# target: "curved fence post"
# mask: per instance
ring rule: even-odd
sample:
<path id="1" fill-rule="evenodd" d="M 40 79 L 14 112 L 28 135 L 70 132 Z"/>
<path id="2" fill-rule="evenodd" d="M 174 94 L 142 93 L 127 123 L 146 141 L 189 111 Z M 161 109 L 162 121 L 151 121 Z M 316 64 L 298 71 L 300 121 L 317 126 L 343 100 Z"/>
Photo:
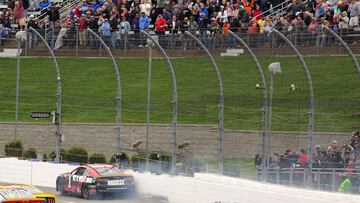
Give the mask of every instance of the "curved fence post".
<path id="1" fill-rule="evenodd" d="M 359 64 L 355 56 L 350 48 L 347 44 L 347 43 L 343 41 L 343 39 L 336 33 L 325 25 L 322 25 L 321 28 L 325 30 L 331 34 L 344 46 L 348 53 L 352 58 L 353 63 L 355 68 L 358 73 L 358 74 L 360 80 L 360 69 Z"/>
<path id="2" fill-rule="evenodd" d="M 99 35 L 92 30 L 88 28 L 87 30 L 97 38 L 104 47 L 108 53 L 112 61 L 113 65 L 113 67 L 117 83 L 117 87 L 116 106 L 116 128 L 117 148 L 117 153 L 120 153 L 121 151 L 120 140 L 121 130 L 120 132 L 121 124 L 121 86 L 120 75 L 118 67 L 114 57 L 110 49 Z"/>
<path id="3" fill-rule="evenodd" d="M 219 69 L 212 55 L 203 43 L 199 39 L 189 32 L 185 30 L 185 34 L 189 36 L 197 42 L 207 54 L 210 59 L 211 62 L 216 73 L 217 80 L 218 84 L 219 106 L 219 141 L 220 139 L 219 148 L 219 153 L 218 168 L 218 172 L 222 174 L 223 173 L 224 153 L 224 105 L 223 86 L 221 76 Z"/>
<path id="4" fill-rule="evenodd" d="M 56 94 L 56 111 L 54 117 L 55 115 L 56 133 L 56 147 L 55 154 L 56 152 L 56 157 L 55 161 L 60 163 L 60 152 L 62 143 L 61 124 L 61 95 L 62 97 L 61 90 L 61 81 L 60 70 L 53 51 L 41 34 L 33 28 L 29 26 L 29 30 L 33 32 L 43 41 L 50 53 L 54 64 L 57 77 L 56 80 L 56 87 L 57 85 Z"/>
<path id="5" fill-rule="evenodd" d="M 273 32 L 283 39 L 290 47 L 296 54 L 298 58 L 299 59 L 303 69 L 306 77 L 306 81 L 308 92 L 308 132 L 309 136 L 308 163 L 309 167 L 308 174 L 308 179 L 309 185 L 311 188 L 312 181 L 311 177 L 312 171 L 312 165 L 313 161 L 312 152 L 312 147 L 314 127 L 314 117 L 315 107 L 313 89 L 312 81 L 310 73 L 302 55 L 301 55 L 296 47 L 292 44 L 288 38 L 287 38 L 275 28 L 272 28 L 270 32 L 270 33 Z"/>
<path id="6" fill-rule="evenodd" d="M 263 174 L 265 170 L 265 154 L 267 154 L 267 156 L 270 156 L 270 146 L 266 146 L 266 139 L 270 140 L 270 135 L 268 135 L 266 131 L 267 131 L 267 90 L 265 78 L 262 68 L 257 58 L 251 49 L 239 36 L 232 32 L 232 31 L 228 30 L 228 33 L 244 46 L 245 48 L 250 54 L 252 58 L 256 65 L 257 70 L 261 81 L 262 99 L 262 152 L 263 156 L 262 163 L 262 172 Z M 264 179 L 264 173 L 263 176 L 262 176 Z M 267 147 L 267 152 L 266 150 Z"/>
<path id="7" fill-rule="evenodd" d="M 176 154 L 177 144 L 176 140 L 177 124 L 177 89 L 176 78 L 174 70 L 171 62 L 170 59 L 164 50 L 157 41 L 152 38 L 148 33 L 142 30 L 141 31 L 142 35 L 143 34 L 155 44 L 162 53 L 163 54 L 168 65 L 169 70 L 171 74 L 173 82 L 173 98 L 172 102 L 173 106 L 173 111 L 172 113 L 173 117 L 172 136 L 173 134 L 172 153 L 172 167 L 171 172 L 174 176 L 175 175 L 176 165 Z"/>

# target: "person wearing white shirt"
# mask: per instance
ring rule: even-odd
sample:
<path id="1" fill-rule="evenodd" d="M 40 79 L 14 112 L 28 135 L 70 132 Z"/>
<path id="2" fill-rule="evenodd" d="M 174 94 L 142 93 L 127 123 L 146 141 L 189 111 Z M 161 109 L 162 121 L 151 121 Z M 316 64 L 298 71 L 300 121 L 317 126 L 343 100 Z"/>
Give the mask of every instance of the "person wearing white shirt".
<path id="1" fill-rule="evenodd" d="M 128 47 L 128 33 L 131 29 L 130 23 L 127 21 L 125 16 L 122 16 L 121 19 L 121 21 L 119 25 L 120 37 L 120 47 L 124 47 L 124 49 Z"/>
<path id="2" fill-rule="evenodd" d="M 220 21 L 221 25 L 223 25 L 227 23 L 228 22 L 228 18 L 227 11 L 226 11 L 224 6 L 222 6 L 221 5 L 220 10 L 218 13 L 218 17 Z"/>
<path id="3" fill-rule="evenodd" d="M 143 0 L 143 1 L 140 5 L 140 12 L 146 12 L 144 13 L 148 16 L 150 16 L 150 13 L 152 9 L 151 1 L 150 3 L 148 0 Z"/>
<path id="4" fill-rule="evenodd" d="M 347 12 L 346 11 L 342 12 L 342 13 L 339 19 L 339 28 L 342 29 L 348 29 L 349 27 L 349 19 L 347 15 Z"/>

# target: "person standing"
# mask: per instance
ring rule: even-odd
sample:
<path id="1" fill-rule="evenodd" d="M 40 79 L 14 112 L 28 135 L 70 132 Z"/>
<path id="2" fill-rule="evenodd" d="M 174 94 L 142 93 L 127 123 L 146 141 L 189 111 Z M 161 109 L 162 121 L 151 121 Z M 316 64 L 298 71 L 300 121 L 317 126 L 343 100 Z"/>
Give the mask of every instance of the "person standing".
<path id="1" fill-rule="evenodd" d="M 51 29 L 53 27 L 54 27 L 56 21 L 59 20 L 60 20 L 60 14 L 58 10 L 55 6 L 50 6 L 52 7 L 48 7 L 47 11 L 48 17 L 49 15 L 49 21 Z"/>
<path id="2" fill-rule="evenodd" d="M 136 13 L 134 18 L 131 21 L 131 29 L 132 29 L 134 33 L 134 37 L 136 42 L 140 40 L 140 34 L 139 19 L 140 18 L 138 13 Z"/>
<path id="3" fill-rule="evenodd" d="M 171 37 L 171 48 L 174 48 L 176 46 L 176 42 L 179 41 L 180 41 L 181 44 L 182 42 L 179 37 L 179 32 L 181 28 L 181 24 L 179 20 L 177 19 L 176 15 L 173 15 L 171 21 L 169 21 L 168 25 L 170 29 L 172 39 Z"/>
<path id="4" fill-rule="evenodd" d="M 146 32 L 148 32 L 148 28 L 150 23 L 150 18 L 144 13 L 146 12 L 142 12 L 141 15 L 141 16 L 139 20 L 139 26 L 140 30 L 142 30 Z M 144 34 L 140 34 L 140 43 L 139 47 L 147 46 L 146 45 L 146 39 L 145 41 L 146 37 L 142 35 Z"/>
<path id="5" fill-rule="evenodd" d="M 93 31 L 97 33 L 98 33 L 99 27 L 97 19 L 93 16 L 91 16 L 90 19 L 89 24 L 89 28 Z M 89 35 L 90 43 L 90 47 L 93 48 L 98 48 L 98 41 L 94 35 L 92 34 Z"/>
<path id="6" fill-rule="evenodd" d="M 150 14 L 150 13 L 152 9 L 151 0 L 150 2 L 147 0 L 143 0 L 143 1 L 139 6 L 141 12 L 145 12 L 145 13 L 149 18 Z"/>
<path id="7" fill-rule="evenodd" d="M 360 2 L 356 0 L 351 0 L 348 11 L 350 11 L 350 17 L 349 24 L 349 28 L 355 29 L 355 30 L 359 28 L 359 24 L 360 8 Z"/>
<path id="8" fill-rule="evenodd" d="M 87 36 L 86 38 L 88 23 L 88 21 L 86 19 L 84 14 L 82 14 L 79 21 L 79 28 L 78 26 L 79 32 L 79 46 L 83 46 L 85 47 L 86 45 Z"/>
<path id="9" fill-rule="evenodd" d="M 161 45 L 163 48 L 165 44 L 164 39 L 165 41 L 165 33 L 167 25 L 166 21 L 161 14 L 159 14 L 157 19 L 155 23 L 156 32 L 158 36 L 160 45 Z"/>
<path id="10" fill-rule="evenodd" d="M 30 49 L 34 48 L 37 43 L 37 35 L 33 32 L 28 32 L 29 39 L 28 41 L 28 45 Z M 27 24 L 28 28 L 30 28 L 30 27 L 36 30 L 40 28 L 38 26 L 38 22 L 34 17 L 34 15 L 30 15 L 29 18 L 29 20 Z"/>
<path id="11" fill-rule="evenodd" d="M 13 16 L 14 14 L 15 23 L 16 23 L 20 26 L 18 27 L 25 26 L 25 11 L 24 9 L 22 0 L 16 0 L 15 3 L 14 11 Z"/>
<path id="12" fill-rule="evenodd" d="M 115 49 L 117 44 L 117 37 L 119 24 L 118 17 L 119 16 L 115 8 L 114 6 L 111 13 L 109 24 L 110 22 L 111 39 L 111 48 Z"/>
<path id="13" fill-rule="evenodd" d="M 200 19 L 199 20 L 200 37 L 200 39 L 205 45 L 206 47 L 208 43 L 207 42 L 207 33 L 208 25 L 209 23 L 207 18 L 206 13 L 203 12 L 201 15 Z"/>
<path id="14" fill-rule="evenodd" d="M 159 14 L 155 24 L 156 28 L 156 31 L 158 35 L 165 35 L 166 27 L 167 25 L 166 21 L 161 14 Z"/>
<path id="15" fill-rule="evenodd" d="M 100 27 L 101 34 L 105 43 L 106 43 L 106 45 L 110 47 L 110 40 L 111 34 L 110 29 L 110 25 L 107 18 L 104 18 L 104 19 Z"/>
<path id="16" fill-rule="evenodd" d="M 131 29 L 130 23 L 126 20 L 125 16 L 122 16 L 120 24 L 120 46 L 124 47 L 124 49 L 128 47 L 128 33 Z"/>

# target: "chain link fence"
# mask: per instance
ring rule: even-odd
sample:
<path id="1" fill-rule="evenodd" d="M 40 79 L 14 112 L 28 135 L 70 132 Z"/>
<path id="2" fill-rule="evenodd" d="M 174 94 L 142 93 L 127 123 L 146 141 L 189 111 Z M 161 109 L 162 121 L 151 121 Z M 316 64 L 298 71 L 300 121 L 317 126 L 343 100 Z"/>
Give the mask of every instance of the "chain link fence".
<path id="1" fill-rule="evenodd" d="M 78 30 L 67 30 L 63 34 L 60 29 L 46 34 L 40 30 L 57 57 L 63 82 L 62 107 L 62 135 L 64 140 L 62 148 L 69 149 L 74 146 L 82 146 L 91 153 L 102 152 L 108 160 L 115 153 L 117 145 L 115 119 L 116 89 L 115 81 L 110 58 L 98 40 L 87 33 L 80 39 Z M 219 143 L 218 112 L 218 98 L 216 76 L 205 53 L 196 42 L 180 32 L 158 36 L 160 44 L 171 58 L 177 79 L 178 93 L 178 104 L 177 153 L 178 161 L 176 168 L 177 174 L 190 175 L 196 172 L 217 172 Z M 223 79 L 225 108 L 224 165 L 224 174 L 236 177 L 258 179 L 263 177 L 259 160 L 253 157 L 261 157 L 263 144 L 261 130 L 262 100 L 260 80 L 253 61 L 244 48 L 238 44 L 234 38 L 217 32 L 208 31 L 205 33 L 195 32 L 215 58 Z M 334 139 L 343 152 L 343 145 L 351 144 L 351 132 L 359 128 L 359 120 L 355 115 L 360 106 L 358 91 L 359 83 L 350 58 L 345 56 L 347 52 L 331 35 L 318 31 L 312 34 L 294 31 L 293 33 L 284 33 L 296 46 L 303 55 L 312 75 L 316 101 L 314 146 L 319 144 L 324 152 Z M 296 155 L 303 149 L 308 149 L 307 118 L 307 102 L 306 79 L 294 54 L 284 42 L 272 34 L 250 34 L 241 32 L 237 34 L 251 47 L 261 63 L 263 70 L 268 80 L 268 64 L 278 61 L 282 64 L 283 72 L 275 77 L 273 108 L 272 135 L 269 143 L 271 159 L 283 159 L 288 148 Z M 27 41 L 21 45 L 20 76 L 19 118 L 16 138 L 23 141 L 25 150 L 35 147 L 39 159 L 55 150 L 55 128 L 52 118 L 42 119 L 31 119 L 28 113 L 37 111 L 48 112 L 55 112 L 55 99 L 56 79 L 47 48 L 37 37 L 28 33 Z M 146 170 L 145 148 L 147 83 L 148 60 L 149 48 L 144 37 L 135 30 L 128 33 L 117 33 L 116 37 L 104 39 L 117 59 L 120 72 L 123 95 L 122 108 L 121 149 L 136 160 L 129 160 L 129 167 L 139 170 Z M 153 46 L 151 98 L 151 118 L 149 148 L 155 159 L 151 159 L 149 169 L 155 173 L 169 173 L 170 161 L 161 159 L 170 156 L 172 139 L 171 134 L 172 111 L 171 90 L 171 79 L 161 53 Z M 0 117 L 4 122 L 0 123 L 0 151 L 4 152 L 6 143 L 14 139 L 15 91 L 16 66 L 18 62 L 13 58 L 4 58 L 1 63 L 2 96 Z M 310 178 L 298 167 L 281 167 L 268 170 L 267 181 L 276 183 L 304 187 Z M 341 174 L 347 173 L 344 169 L 327 168 L 320 171 L 314 167 L 311 179 L 314 188 L 334 191 L 338 188 Z M 16 57 L 17 50 L 14 30 L 10 32 L 10 38 L 1 40 L 0 55 L 8 57 Z M 356 54 L 360 52 L 358 32 L 346 31 L 338 33 Z M 352 182 L 354 187 L 358 186 L 358 173 L 352 172 Z M 332 89 L 336 89 L 342 95 L 333 95 Z M 324 177 L 331 177 L 331 182 L 323 182 Z"/>

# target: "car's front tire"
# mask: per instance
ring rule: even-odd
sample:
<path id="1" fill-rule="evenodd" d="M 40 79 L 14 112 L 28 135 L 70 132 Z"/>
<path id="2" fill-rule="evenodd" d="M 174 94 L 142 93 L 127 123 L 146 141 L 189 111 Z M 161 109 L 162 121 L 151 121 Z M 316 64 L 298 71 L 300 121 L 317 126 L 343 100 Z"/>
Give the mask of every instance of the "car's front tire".
<path id="1" fill-rule="evenodd" d="M 59 192 L 60 190 L 60 193 L 64 195 L 65 194 L 67 194 L 67 191 L 65 190 L 64 179 L 62 178 L 58 178 L 56 182 L 56 187 Z"/>
<path id="2" fill-rule="evenodd" d="M 81 194 L 84 199 L 89 199 L 90 197 L 90 192 L 88 186 L 85 184 L 83 184 L 81 190 Z"/>

